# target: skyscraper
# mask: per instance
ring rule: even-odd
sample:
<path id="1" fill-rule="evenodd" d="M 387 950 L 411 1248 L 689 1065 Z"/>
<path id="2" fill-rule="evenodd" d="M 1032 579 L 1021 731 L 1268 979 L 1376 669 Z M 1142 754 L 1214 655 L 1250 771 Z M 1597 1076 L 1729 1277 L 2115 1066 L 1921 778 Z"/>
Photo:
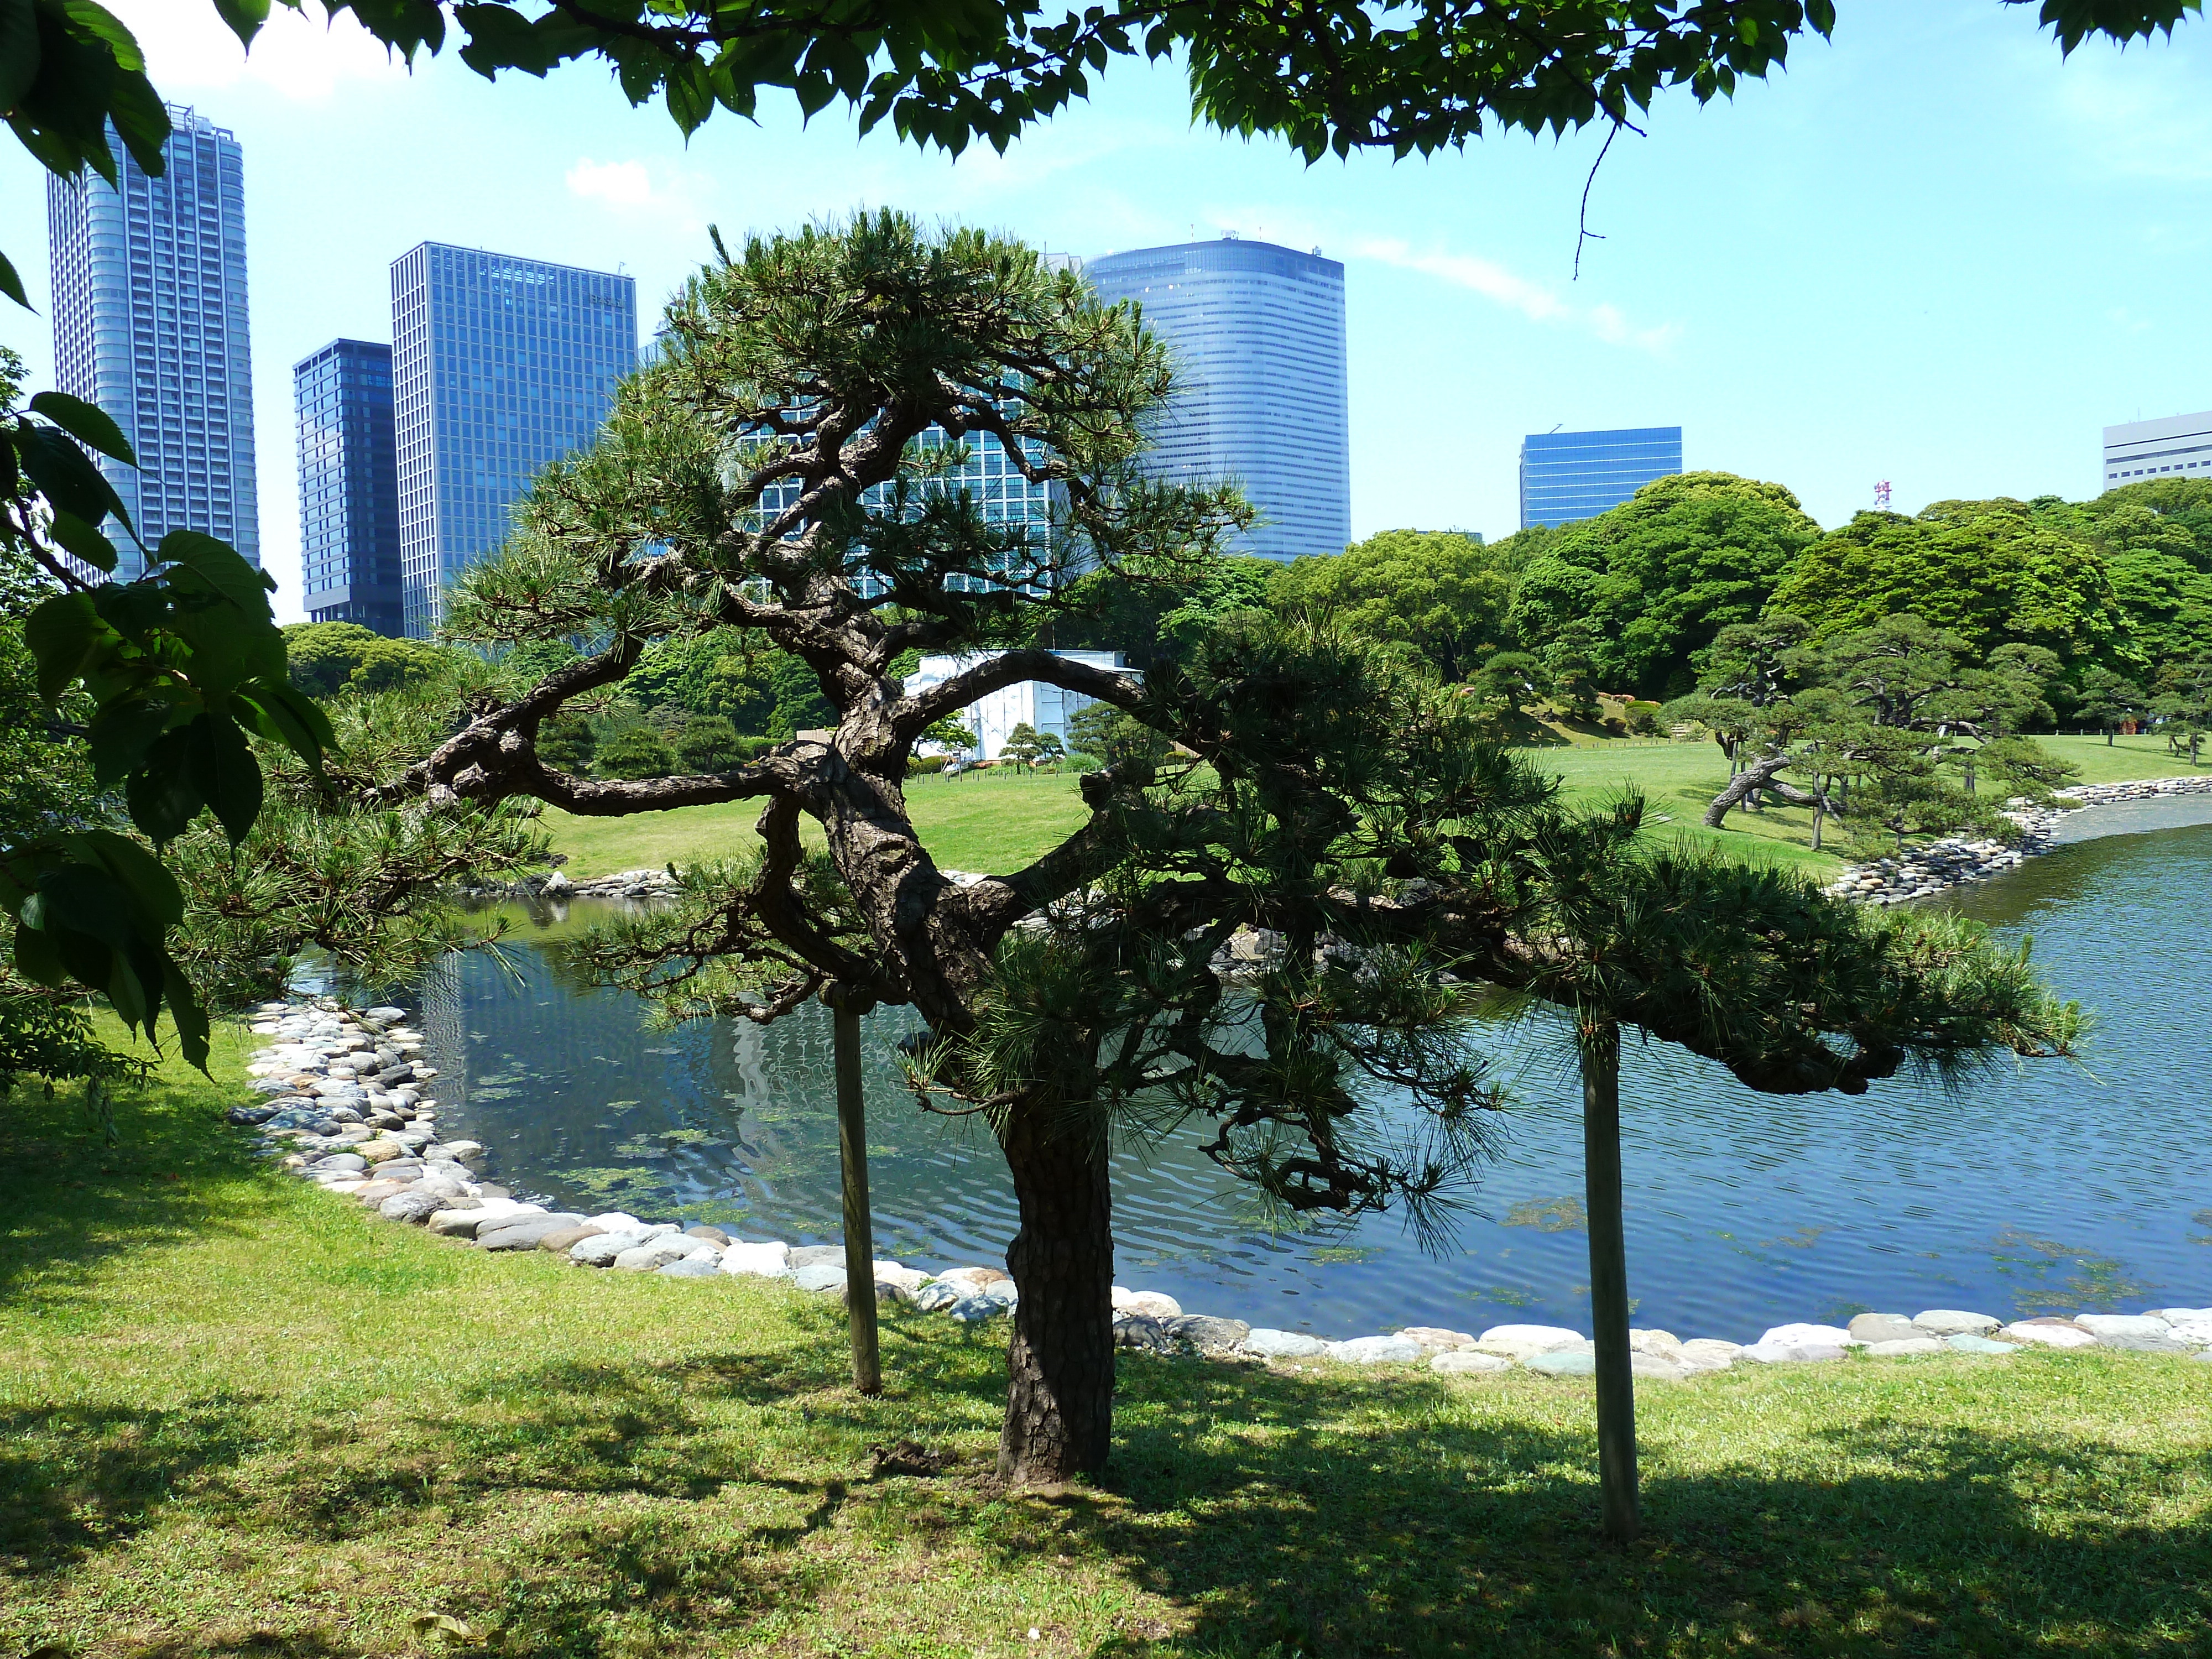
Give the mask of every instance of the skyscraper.
<path id="1" fill-rule="evenodd" d="M 511 509 L 538 469 L 589 444 L 611 408 L 617 381 L 638 365 L 635 288 L 632 278 L 428 242 L 403 255 L 392 267 L 394 323 L 393 370 L 404 629 L 410 636 L 428 637 L 442 618 L 444 586 L 502 543 L 510 529 Z"/>
<path id="2" fill-rule="evenodd" d="M 215 536 L 260 562 L 248 322 L 241 149 L 233 133 L 174 105 L 162 176 L 149 177 L 111 137 L 120 165 L 117 186 L 93 175 L 47 181 L 57 387 L 97 404 L 116 421 L 137 456 L 137 470 L 101 458 L 100 463 L 149 547 L 171 530 L 191 529 Z M 126 538 L 117 538 L 125 553 L 115 575 L 128 580 L 143 569 Z"/>
<path id="3" fill-rule="evenodd" d="M 1521 527 L 1555 526 L 1589 518 L 1629 500 L 1642 485 L 1683 471 L 1680 427 L 1532 434 L 1524 437 L 1520 457 Z"/>
<path id="4" fill-rule="evenodd" d="M 1085 264 L 1084 272 L 1103 300 L 1138 301 L 1146 325 L 1173 350 L 1179 368 L 1177 393 L 1158 428 L 1148 466 L 1156 476 L 1177 483 L 1238 482 L 1262 519 L 1239 550 L 1276 559 L 1341 552 L 1351 539 L 1345 268 L 1338 262 L 1271 244 L 1226 239 L 1106 255 Z"/>
<path id="5" fill-rule="evenodd" d="M 392 637 L 402 632 L 403 603 L 391 346 L 339 338 L 295 365 L 295 380 L 301 526 L 302 605 L 313 622 L 351 622 Z"/>
<path id="6" fill-rule="evenodd" d="M 2102 488 L 2108 490 L 2136 481 L 2165 475 L 2196 473 L 2199 478 L 2212 477 L 2212 410 L 2108 426 L 2103 429 Z"/>

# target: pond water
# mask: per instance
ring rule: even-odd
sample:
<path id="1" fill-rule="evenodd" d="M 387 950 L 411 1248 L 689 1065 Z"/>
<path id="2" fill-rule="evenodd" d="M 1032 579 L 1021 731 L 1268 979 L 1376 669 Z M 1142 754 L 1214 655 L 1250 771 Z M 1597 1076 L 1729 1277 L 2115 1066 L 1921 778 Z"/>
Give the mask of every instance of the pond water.
<path id="1" fill-rule="evenodd" d="M 1630 1275 L 1639 1323 L 1746 1340 L 1784 1321 L 1956 1305 L 2000 1314 L 2212 1302 L 2212 957 L 2203 947 L 2212 878 L 2212 823 L 2091 836 L 2158 819 L 2081 813 L 2067 845 L 1948 902 L 2014 938 L 2029 933 L 2049 979 L 2099 1017 L 2087 1067 L 2003 1065 L 1957 1096 L 1899 1080 L 1857 1098 L 1759 1097 L 1710 1064 L 1656 1045 L 1624 1052 L 1623 1116 Z M 732 1021 L 653 1030 L 627 994 L 568 987 L 543 953 L 515 951 L 519 978 L 481 956 L 458 959 L 424 988 L 423 1016 L 453 1130 L 485 1143 L 495 1177 L 577 1208 L 710 1220 L 744 1237 L 832 1243 L 841 1237 L 828 1018 L 818 1008 L 764 1030 Z M 1170 1292 L 1188 1309 L 1335 1337 L 1425 1322 L 1466 1329 L 1522 1319 L 1589 1328 L 1577 1091 L 1557 1038 L 1525 1029 L 1500 1041 L 1514 1095 L 1501 1151 L 1438 1254 L 1425 1252 L 1391 1214 L 1327 1235 L 1271 1233 L 1246 1193 L 1186 1143 L 1117 1152 L 1113 1165 L 1120 1283 Z M 887 1012 L 867 1021 L 870 1152 L 878 1254 L 928 1268 L 1002 1261 L 1017 1211 L 988 1134 L 917 1110 L 890 1058 L 908 1017 Z"/>

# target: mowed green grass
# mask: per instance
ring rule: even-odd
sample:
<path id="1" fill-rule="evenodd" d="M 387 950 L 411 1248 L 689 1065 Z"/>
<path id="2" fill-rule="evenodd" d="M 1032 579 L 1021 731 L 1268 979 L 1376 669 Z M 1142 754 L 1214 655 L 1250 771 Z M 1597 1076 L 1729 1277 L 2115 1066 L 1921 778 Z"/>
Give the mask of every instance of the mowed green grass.
<path id="1" fill-rule="evenodd" d="M 1748 861 L 1779 863 L 1826 876 L 1839 868 L 1829 826 L 1830 850 L 1813 851 L 1809 810 L 1790 808 L 1734 812 L 1720 832 L 1704 829 L 1701 815 L 1728 778 L 1727 759 L 1711 743 L 1595 743 L 1523 750 L 1536 765 L 1560 778 L 1567 799 L 1592 805 L 1634 787 L 1650 801 L 1652 830 L 1690 845 L 1710 845 Z M 1005 872 L 1026 864 L 1080 825 L 1086 816 L 1073 775 L 1020 775 L 994 770 L 954 779 L 921 777 L 908 786 L 908 800 L 919 831 L 942 866 L 958 870 Z M 583 818 L 550 809 L 544 815 L 556 850 L 568 855 L 568 872 L 577 878 L 750 854 L 757 849 L 757 803 L 744 802 L 618 818 Z M 2082 781 L 2093 783 L 2187 775 L 2186 758 L 2166 755 L 2162 738 L 2124 737 L 2108 747 L 2100 738 L 2044 738 L 2047 747 L 2081 769 Z M 817 847 L 819 833 L 809 819 L 803 830 Z"/>
<path id="2" fill-rule="evenodd" d="M 836 1306 L 770 1285 L 582 1272 L 546 1255 L 486 1257 L 270 1173 L 216 1117 L 234 1095 L 172 1071 L 118 1106 L 120 1146 L 105 1145 L 73 1097 L 18 1090 L 0 1111 L 0 1654 L 143 1659 L 226 1655 L 314 1659 L 474 1651 L 554 1659 L 706 1659 L 706 1656 L 1299 1656 L 2203 1655 L 2212 1622 L 2212 1366 L 2154 1355 L 2020 1353 L 1754 1370 L 1639 1389 L 1648 1539 L 1627 1549 L 1599 1545 L 1588 1382 L 1123 1358 L 1112 1466 L 1104 1480 L 1052 1495 L 1008 1494 L 991 1477 L 1006 1328 L 887 1315 L 882 1397 L 852 1392 Z M 953 1457 L 941 1475 L 876 1475 L 870 1449 L 908 1437 Z"/>

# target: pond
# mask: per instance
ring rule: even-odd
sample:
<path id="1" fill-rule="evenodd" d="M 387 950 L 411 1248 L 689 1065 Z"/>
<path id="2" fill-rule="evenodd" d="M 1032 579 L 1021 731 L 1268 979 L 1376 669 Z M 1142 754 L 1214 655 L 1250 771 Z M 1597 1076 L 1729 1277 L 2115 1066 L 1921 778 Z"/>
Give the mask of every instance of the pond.
<path id="1" fill-rule="evenodd" d="M 2099 1017 L 2087 1066 L 2003 1065 L 1957 1095 L 1899 1080 L 1858 1098 L 1756 1096 L 1710 1064 L 1657 1045 L 1626 1049 L 1623 1103 L 1629 1261 L 1638 1322 L 1744 1340 L 1781 1322 L 1949 1305 L 2001 1314 L 2212 1302 L 2212 955 L 2203 949 L 2205 899 L 2212 891 L 2212 823 L 2111 835 L 2175 810 L 2166 803 L 2136 813 L 2076 814 L 2067 845 L 1948 902 L 2013 938 L 2029 933 L 2048 977 Z M 457 959 L 425 987 L 422 1013 L 453 1132 L 485 1143 L 495 1178 L 577 1209 L 710 1220 L 740 1236 L 832 1243 L 841 1237 L 828 1016 L 817 1008 L 764 1030 L 738 1021 L 654 1030 L 627 994 L 567 987 L 525 930 L 513 974 L 482 956 Z M 1589 1328 L 1577 1091 L 1559 1040 L 1525 1029 L 1500 1041 L 1513 1095 L 1498 1159 L 1433 1255 L 1389 1214 L 1334 1232 L 1279 1235 L 1266 1228 L 1249 1195 L 1184 1141 L 1115 1154 L 1118 1283 L 1170 1292 L 1188 1309 L 1334 1338 L 1423 1322 L 1469 1330 L 1516 1319 Z M 878 1254 L 927 1268 L 1002 1261 L 1017 1212 L 988 1133 L 917 1110 L 890 1058 L 910 1017 L 885 1012 L 867 1021 L 870 1152 Z"/>

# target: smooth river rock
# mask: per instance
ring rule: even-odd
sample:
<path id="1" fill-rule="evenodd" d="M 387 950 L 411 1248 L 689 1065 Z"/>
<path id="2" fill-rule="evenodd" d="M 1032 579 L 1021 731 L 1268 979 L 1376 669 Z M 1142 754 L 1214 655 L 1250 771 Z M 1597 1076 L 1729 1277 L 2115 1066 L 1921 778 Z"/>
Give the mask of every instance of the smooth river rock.
<path id="1" fill-rule="evenodd" d="M 1729 1368 L 1743 1353 L 1742 1345 L 1720 1339 L 1698 1338 L 1681 1342 L 1679 1356 L 1680 1362 L 1697 1369 L 1723 1370 Z"/>
<path id="2" fill-rule="evenodd" d="M 798 1262 L 792 1270 L 793 1280 L 800 1290 L 818 1292 L 842 1291 L 846 1286 L 847 1273 L 842 1262 L 817 1261 Z"/>
<path id="3" fill-rule="evenodd" d="M 842 1269 L 845 1260 L 845 1250 L 842 1244 L 795 1247 L 791 1249 L 789 1265 L 794 1271 L 804 1267 L 821 1265 L 836 1265 Z M 965 1272 L 988 1272 L 988 1269 L 969 1269 Z"/>
<path id="4" fill-rule="evenodd" d="M 539 1239 L 550 1232 L 582 1224 L 584 1218 L 580 1214 L 556 1212 L 487 1224 L 479 1227 L 475 1237 L 479 1246 L 489 1251 L 534 1250 Z"/>
<path id="5" fill-rule="evenodd" d="M 1867 1343 L 1864 1352 L 1874 1358 L 1893 1358 L 1936 1353 L 1945 1351 L 1942 1339 L 1923 1334 L 1910 1337 L 1885 1339 Z"/>
<path id="6" fill-rule="evenodd" d="M 1524 1368 L 1541 1374 L 1557 1376 L 1588 1376 L 1595 1374 L 1595 1350 L 1587 1348 L 1560 1348 L 1538 1352 L 1523 1362 Z"/>
<path id="7" fill-rule="evenodd" d="M 580 1225 L 558 1229 L 545 1234 L 538 1239 L 536 1248 L 548 1253 L 565 1255 L 586 1238 L 601 1236 L 601 1230 L 586 1222 Z"/>
<path id="8" fill-rule="evenodd" d="M 1416 1326 L 1404 1328 L 1396 1334 L 1418 1343 L 1426 1351 L 1431 1352 L 1453 1350 L 1472 1346 L 1476 1339 L 1470 1334 L 1440 1328 Z"/>
<path id="9" fill-rule="evenodd" d="M 2021 1352 L 2016 1345 L 1997 1340 L 1975 1333 L 1963 1332 L 1954 1334 L 1943 1339 L 1944 1346 L 1951 1351 L 1991 1356 L 2008 1357 Z"/>
<path id="10" fill-rule="evenodd" d="M 1806 1341 L 1802 1342 L 1763 1342 L 1745 1346 L 1740 1357 L 1742 1360 L 1772 1364 L 1819 1363 L 1843 1359 L 1847 1352 L 1842 1345 L 1831 1342 Z"/>
<path id="11" fill-rule="evenodd" d="M 693 1255 L 702 1243 L 673 1232 L 617 1252 L 608 1265 L 617 1270 L 638 1272 L 652 1271 Z"/>
<path id="12" fill-rule="evenodd" d="M 1311 1357 L 1325 1353 L 1328 1344 L 1322 1340 L 1304 1334 L 1289 1332 L 1267 1328 L 1259 1328 L 1248 1331 L 1243 1345 L 1246 1352 L 1267 1358 Z"/>
<path id="13" fill-rule="evenodd" d="M 1633 1352 L 1651 1354 L 1671 1361 L 1680 1361 L 1683 1346 L 1677 1335 L 1662 1329 L 1646 1329 L 1632 1328 L 1629 1334 L 1631 1348 Z"/>
<path id="14" fill-rule="evenodd" d="M 1914 1324 L 1911 1318 L 1900 1314 L 1881 1313 L 1865 1313 L 1855 1316 L 1849 1322 L 1848 1332 L 1852 1338 L 1869 1345 L 1926 1339 L 1929 1334 Z"/>
<path id="15" fill-rule="evenodd" d="M 1118 1313 L 1131 1313 L 1158 1320 L 1164 1320 L 1181 1316 L 1183 1310 L 1176 1298 L 1163 1293 L 1152 1291 L 1133 1291 L 1115 1285 L 1112 1290 L 1112 1308 Z"/>
<path id="16" fill-rule="evenodd" d="M 1477 1346 L 1519 1360 L 1549 1352 L 1569 1348 L 1587 1342 L 1583 1334 L 1568 1328 L 1528 1324 L 1504 1324 L 1485 1330 L 1477 1340 Z"/>
<path id="17" fill-rule="evenodd" d="M 1395 1335 L 1376 1335 L 1330 1343 L 1326 1347 L 1327 1357 L 1342 1363 L 1364 1364 L 1413 1362 L 1426 1357 L 1419 1343 Z"/>
<path id="18" fill-rule="evenodd" d="M 1849 1348 L 1862 1341 L 1845 1328 L 1831 1325 L 1806 1322 L 1793 1322 L 1769 1328 L 1753 1346 L 1815 1346 Z"/>
<path id="19" fill-rule="evenodd" d="M 2170 1328 L 2167 1322 L 2156 1316 L 2088 1313 L 2076 1316 L 2074 1323 L 2101 1340 L 2123 1336 L 2164 1336 Z"/>
<path id="20" fill-rule="evenodd" d="M 719 1271 L 733 1275 L 781 1279 L 790 1276 L 789 1247 L 781 1241 L 751 1243 L 740 1241 L 731 1243 L 723 1252 Z"/>
<path id="21" fill-rule="evenodd" d="M 704 1278 L 716 1276 L 720 1272 L 718 1262 L 713 1256 L 704 1255 L 677 1260 L 661 1266 L 657 1271 L 659 1276 L 683 1278 Z"/>
<path id="22" fill-rule="evenodd" d="M 418 1224 L 426 1223 L 430 1216 L 441 1209 L 447 1200 L 445 1195 L 411 1189 L 396 1194 L 384 1200 L 379 1206 L 379 1214 L 386 1219 Z"/>
<path id="23" fill-rule="evenodd" d="M 1163 1322 L 1170 1338 L 1205 1355 L 1216 1356 L 1234 1353 L 1252 1330 L 1247 1322 L 1233 1319 L 1199 1315 L 1183 1315 Z"/>
<path id="24" fill-rule="evenodd" d="M 2001 1334 L 2021 1344 L 2059 1349 L 2075 1349 L 2098 1346 L 2098 1339 L 2069 1322 L 2035 1320 L 2014 1322 L 2001 1328 Z"/>
<path id="25" fill-rule="evenodd" d="M 2000 1328 L 2001 1321 L 1986 1314 L 1955 1310 L 1929 1310 L 1916 1315 L 1913 1322 L 1923 1333 L 1945 1337 L 1963 1334 L 1984 1336 Z"/>
<path id="26" fill-rule="evenodd" d="M 2191 1346 L 2169 1334 L 2124 1333 L 2097 1338 L 2101 1346 L 2128 1352 L 2158 1353 L 2187 1354 L 2195 1352 Z"/>

